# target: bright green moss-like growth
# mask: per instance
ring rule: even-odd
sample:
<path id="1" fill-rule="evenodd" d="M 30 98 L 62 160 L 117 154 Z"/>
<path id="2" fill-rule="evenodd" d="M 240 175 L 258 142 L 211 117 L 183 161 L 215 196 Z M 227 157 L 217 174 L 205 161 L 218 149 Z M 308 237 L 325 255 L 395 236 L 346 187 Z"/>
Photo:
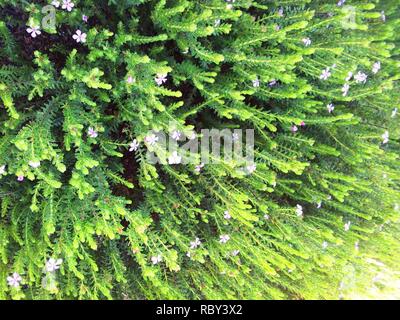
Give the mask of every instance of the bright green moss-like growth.
<path id="1" fill-rule="evenodd" d="M 399 268 L 400 134 L 398 107 L 400 103 L 399 18 L 398 1 L 296 1 L 238 0 L 98 0 L 0 1 L 0 299 L 335 299 L 368 289 L 377 273 Z M 211 163 L 203 163 L 199 156 L 186 165 L 188 154 L 181 143 L 176 150 L 162 150 L 156 132 L 166 132 L 176 141 L 187 135 L 195 141 L 205 128 L 223 130 L 254 129 L 254 163 L 214 157 Z M 146 155 L 149 150 L 165 161 L 153 163 Z"/>

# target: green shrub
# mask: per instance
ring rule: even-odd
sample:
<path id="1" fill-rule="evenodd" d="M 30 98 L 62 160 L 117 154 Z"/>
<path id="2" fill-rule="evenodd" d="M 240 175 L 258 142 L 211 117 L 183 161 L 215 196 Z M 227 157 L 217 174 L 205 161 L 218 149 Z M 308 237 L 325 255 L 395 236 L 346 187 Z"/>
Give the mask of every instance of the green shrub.
<path id="1" fill-rule="evenodd" d="M 380 264 L 393 269 L 399 265 L 399 148 L 399 48 L 400 23 L 397 0 L 354 1 L 290 0 L 284 2 L 261 0 L 103 0 L 15 1 L 0 0 L 0 202 L 0 299 L 335 299 L 345 294 L 359 274 L 372 274 L 356 281 L 358 289 L 368 285 Z M 172 122 L 175 136 L 186 134 L 197 138 L 203 129 L 255 129 L 255 164 L 220 158 L 209 164 L 180 162 L 189 154 L 181 147 L 177 153 L 164 153 L 148 132 L 170 132 Z M 148 149 L 167 162 L 153 163 L 146 157 Z"/>

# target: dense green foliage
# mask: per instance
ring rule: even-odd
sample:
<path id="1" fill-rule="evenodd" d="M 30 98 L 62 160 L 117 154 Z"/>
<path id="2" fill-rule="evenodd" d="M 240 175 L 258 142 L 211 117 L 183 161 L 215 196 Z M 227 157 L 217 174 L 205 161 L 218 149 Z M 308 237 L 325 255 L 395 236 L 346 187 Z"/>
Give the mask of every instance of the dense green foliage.
<path id="1" fill-rule="evenodd" d="M 380 267 L 393 268 L 400 265 L 399 249 L 400 129 L 396 112 L 400 99 L 399 47 L 400 23 L 398 0 L 367 1 L 301 0 L 272 1 L 268 0 L 86 0 L 58 1 L 55 27 L 42 27 L 43 7 L 53 1 L 0 0 L 0 299 L 295 299 L 336 299 L 346 294 L 359 273 L 357 288 L 367 287 Z M 145 158 L 149 143 L 144 139 L 150 130 L 168 130 L 172 120 L 182 133 L 205 128 L 254 128 L 256 170 L 248 175 L 238 173 L 239 162 L 221 160 L 201 168 L 194 165 L 150 164 Z M 135 138 L 140 147 L 131 144 Z"/>

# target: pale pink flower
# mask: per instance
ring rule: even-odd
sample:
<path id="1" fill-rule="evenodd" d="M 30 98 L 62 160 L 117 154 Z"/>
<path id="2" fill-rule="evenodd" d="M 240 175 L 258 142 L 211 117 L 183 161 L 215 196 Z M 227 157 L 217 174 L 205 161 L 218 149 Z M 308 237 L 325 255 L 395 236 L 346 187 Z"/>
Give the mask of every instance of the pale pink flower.
<path id="1" fill-rule="evenodd" d="M 25 176 L 21 175 L 17 177 L 17 181 L 21 182 L 24 181 L 24 177 Z"/>
<path id="2" fill-rule="evenodd" d="M 345 83 L 341 90 L 343 92 L 343 96 L 347 96 L 350 88 L 349 84 Z"/>
<path id="3" fill-rule="evenodd" d="M 179 155 L 178 155 L 177 151 L 173 151 L 171 155 L 169 156 L 168 160 L 169 164 L 180 164 L 182 160 L 182 157 Z"/>
<path id="4" fill-rule="evenodd" d="M 374 63 L 372 68 L 372 72 L 375 74 L 376 74 L 380 71 L 381 67 L 381 63 L 382 62 L 378 61 Z"/>
<path id="5" fill-rule="evenodd" d="M 153 265 L 155 265 L 161 262 L 162 260 L 162 256 L 160 255 L 155 256 L 151 257 L 151 262 L 152 260 Z"/>
<path id="6" fill-rule="evenodd" d="M 172 139 L 177 141 L 181 138 L 182 134 L 180 131 L 176 130 L 172 132 L 171 137 Z"/>
<path id="7" fill-rule="evenodd" d="M 253 163 L 249 165 L 246 167 L 246 169 L 249 174 L 251 174 L 255 172 L 257 167 L 255 163 Z"/>
<path id="8" fill-rule="evenodd" d="M 30 34 L 32 38 L 36 38 L 36 36 L 41 34 L 40 27 L 36 26 L 33 26 L 26 29 L 26 31 Z"/>
<path id="9" fill-rule="evenodd" d="M 270 218 L 271 217 L 267 214 L 265 214 L 264 217 L 265 220 L 269 220 Z"/>
<path id="10" fill-rule="evenodd" d="M 303 120 L 300 124 L 301 127 L 304 127 L 306 125 L 304 121 Z"/>
<path id="11" fill-rule="evenodd" d="M 223 244 L 227 243 L 230 239 L 230 236 L 226 234 L 224 235 L 220 235 L 220 239 L 219 242 Z"/>
<path id="12" fill-rule="evenodd" d="M 201 243 L 200 239 L 196 237 L 195 240 L 190 242 L 190 247 L 191 249 L 195 249 L 201 245 Z"/>
<path id="13" fill-rule="evenodd" d="M 31 161 L 29 162 L 29 166 L 30 166 L 35 169 L 39 167 L 40 167 L 41 164 L 40 161 Z"/>
<path id="14" fill-rule="evenodd" d="M 78 43 L 85 43 L 86 41 L 87 35 L 86 33 L 82 33 L 82 31 L 81 30 L 77 30 L 75 34 L 73 35 L 73 39 Z"/>
<path id="15" fill-rule="evenodd" d="M 320 76 L 320 79 L 325 80 L 326 80 L 331 76 L 330 67 L 329 67 L 324 70 L 322 72 Z"/>
<path id="16" fill-rule="evenodd" d="M 303 215 L 303 207 L 301 205 L 297 204 L 296 207 L 296 214 L 298 217 L 302 217 Z"/>
<path id="17" fill-rule="evenodd" d="M 145 137 L 144 140 L 147 143 L 151 146 L 153 146 L 159 139 L 155 134 L 151 134 L 151 135 Z"/>
<path id="18" fill-rule="evenodd" d="M 7 279 L 8 285 L 11 287 L 18 288 L 20 285 L 20 283 L 22 280 L 21 276 L 17 273 L 15 272 L 11 275 L 13 276 L 8 276 Z"/>
<path id="19" fill-rule="evenodd" d="M 59 269 L 61 264 L 62 264 L 63 260 L 62 259 L 58 259 L 50 258 L 46 263 L 45 268 L 47 272 L 53 272 L 58 269 Z"/>
<path id="20" fill-rule="evenodd" d="M 136 140 L 138 139 L 135 139 L 130 143 L 129 148 L 129 152 L 137 151 L 140 145 L 140 143 Z"/>
<path id="21" fill-rule="evenodd" d="M 70 0 L 63 0 L 62 9 L 65 9 L 69 12 L 71 12 L 73 7 L 74 7 L 74 3 Z"/>
<path id="22" fill-rule="evenodd" d="M 382 144 L 387 144 L 389 141 L 389 132 L 387 131 L 386 130 L 382 136 L 382 140 L 383 138 Z"/>
<path id="23" fill-rule="evenodd" d="M 160 86 L 161 85 L 167 81 L 167 74 L 157 74 L 155 78 L 155 82 Z"/>
<path id="24" fill-rule="evenodd" d="M 200 173 L 202 168 L 204 167 L 204 163 L 200 163 L 198 166 L 197 164 L 194 171 L 197 173 Z"/>
<path id="25" fill-rule="evenodd" d="M 93 127 L 89 127 L 88 130 L 88 136 L 91 138 L 97 138 L 98 136 L 98 134 Z"/>
<path id="26" fill-rule="evenodd" d="M 303 38 L 302 40 L 303 44 L 307 47 L 311 45 L 312 42 L 310 38 Z"/>
<path id="27" fill-rule="evenodd" d="M 332 113 L 333 112 L 335 108 L 333 104 L 331 103 L 327 105 L 327 109 L 329 113 Z"/>
<path id="28" fill-rule="evenodd" d="M 233 250 L 231 253 L 232 256 L 236 256 L 240 254 L 240 251 L 238 250 Z"/>
<path id="29" fill-rule="evenodd" d="M 132 76 L 128 76 L 127 80 L 126 80 L 128 84 L 132 84 L 136 81 L 135 80 Z"/>
<path id="30" fill-rule="evenodd" d="M 368 76 L 364 73 L 360 71 L 354 76 L 354 80 L 355 79 L 357 83 L 366 83 L 367 79 Z"/>
<path id="31" fill-rule="evenodd" d="M 353 72 L 350 71 L 348 74 L 346 79 L 344 80 L 346 81 L 350 81 L 351 80 L 353 76 Z"/>
<path id="32" fill-rule="evenodd" d="M 228 220 L 232 219 L 231 218 L 230 212 L 226 210 L 224 213 L 224 219 Z"/>
<path id="33" fill-rule="evenodd" d="M 89 18 L 89 17 L 83 14 L 82 16 L 82 20 L 87 23 Z"/>
<path id="34" fill-rule="evenodd" d="M 259 81 L 258 76 L 256 79 L 252 80 L 253 87 L 258 88 L 260 85 L 260 79 Z"/>
<path id="35" fill-rule="evenodd" d="M 60 1 L 55 1 L 57 0 L 53 1 L 52 2 L 51 4 L 55 7 L 58 8 L 60 5 Z"/>
<path id="36" fill-rule="evenodd" d="M 340 0 L 337 4 L 338 6 L 342 6 L 346 1 L 347 0 Z"/>
<path id="37" fill-rule="evenodd" d="M 294 124 L 291 128 L 291 132 L 294 133 L 298 131 L 298 127 L 295 125 Z"/>

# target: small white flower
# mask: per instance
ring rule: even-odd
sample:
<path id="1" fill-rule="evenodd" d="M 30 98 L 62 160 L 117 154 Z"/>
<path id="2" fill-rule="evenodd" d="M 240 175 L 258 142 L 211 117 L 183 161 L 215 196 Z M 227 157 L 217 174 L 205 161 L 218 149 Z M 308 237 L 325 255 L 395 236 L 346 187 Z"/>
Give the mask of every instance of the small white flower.
<path id="1" fill-rule="evenodd" d="M 351 223 L 349 220 L 346 224 L 345 222 L 344 229 L 345 231 L 349 231 L 351 224 Z"/>
<path id="2" fill-rule="evenodd" d="M 61 264 L 62 264 L 63 260 L 62 259 L 58 259 L 50 258 L 46 263 L 45 267 L 47 272 L 53 272 L 58 269 L 59 269 Z"/>
<path id="3" fill-rule="evenodd" d="M 249 165 L 246 167 L 246 169 L 249 175 L 250 174 L 251 174 L 255 172 L 257 167 L 258 166 L 254 163 Z"/>
<path id="4" fill-rule="evenodd" d="M 219 27 L 221 23 L 221 20 L 220 19 L 216 19 L 214 22 L 214 27 Z"/>
<path id="5" fill-rule="evenodd" d="M 400 205 L 397 203 L 394 204 L 394 209 L 395 211 L 399 211 L 400 209 Z"/>
<path id="6" fill-rule="evenodd" d="M 232 140 L 235 141 L 239 141 L 239 134 L 237 133 L 233 133 L 232 136 Z"/>
<path id="7" fill-rule="evenodd" d="M 298 217 L 302 217 L 303 215 L 303 207 L 301 205 L 297 204 L 296 207 L 296 213 Z"/>
<path id="8" fill-rule="evenodd" d="M 265 220 L 269 220 L 270 218 L 271 217 L 267 214 L 265 214 L 264 217 Z"/>
<path id="9" fill-rule="evenodd" d="M 327 198 L 328 201 L 332 199 L 332 196 L 330 194 Z"/>
<path id="10" fill-rule="evenodd" d="M 5 171 L 6 165 L 2 165 L 1 167 L 0 165 L 0 175 L 2 175 L 6 173 L 6 169 Z"/>
<path id="11" fill-rule="evenodd" d="M 195 131 L 192 131 L 189 137 L 189 140 L 192 140 L 196 139 L 197 136 Z"/>
<path id="12" fill-rule="evenodd" d="M 256 79 L 252 80 L 253 87 L 257 88 L 260 87 L 260 79 L 259 81 L 258 76 Z"/>
<path id="13" fill-rule="evenodd" d="M 357 83 L 366 83 L 367 79 L 368 76 L 364 73 L 360 71 L 354 76 L 354 80 L 355 79 Z"/>
<path id="14" fill-rule="evenodd" d="M 161 85 L 167 81 L 167 74 L 157 74 L 155 78 L 155 82 L 160 86 Z"/>
<path id="15" fill-rule="evenodd" d="M 322 203 L 320 200 L 317 204 L 317 208 L 320 209 L 322 207 Z"/>
<path id="16" fill-rule="evenodd" d="M 322 248 L 325 249 L 328 247 L 328 244 L 325 240 L 322 244 Z"/>
<path id="17" fill-rule="evenodd" d="M 198 166 L 197 164 L 194 171 L 197 173 L 200 173 L 201 169 L 204 167 L 204 163 L 200 163 Z"/>
<path id="18" fill-rule="evenodd" d="M 173 131 L 171 135 L 172 139 L 177 141 L 181 138 L 182 134 L 180 131 L 176 130 L 174 131 Z"/>
<path id="19" fill-rule="evenodd" d="M 284 13 L 284 12 L 283 8 L 279 8 L 278 12 L 278 16 L 283 17 Z"/>
<path id="20" fill-rule="evenodd" d="M 324 70 L 322 72 L 320 76 L 320 79 L 325 80 L 326 80 L 331 76 L 330 67 L 329 67 Z"/>
<path id="21" fill-rule="evenodd" d="M 372 72 L 375 74 L 377 74 L 381 68 L 381 63 L 379 60 L 377 63 L 376 61 L 373 65 Z"/>
<path id="22" fill-rule="evenodd" d="M 345 81 L 350 81 L 351 80 L 353 76 L 353 72 L 350 71 L 348 74 L 347 79 L 346 77 Z"/>
<path id="23" fill-rule="evenodd" d="M 15 272 L 11 275 L 13 276 L 8 276 L 7 279 L 8 285 L 11 287 L 18 288 L 22 279 L 20 275 L 17 273 Z"/>
<path id="24" fill-rule="evenodd" d="M 386 18 L 385 11 L 381 11 L 381 18 L 384 23 L 386 20 Z"/>
<path id="25" fill-rule="evenodd" d="M 144 140 L 147 143 L 151 146 L 153 146 L 159 139 L 155 134 L 151 134 L 151 135 L 145 137 Z"/>
<path id="26" fill-rule="evenodd" d="M 57 0 L 53 1 L 52 2 L 51 4 L 55 7 L 58 8 L 60 5 L 60 1 L 55 1 Z"/>
<path id="27" fill-rule="evenodd" d="M 230 212 L 226 210 L 224 213 L 224 219 L 228 220 L 232 219 L 231 218 Z"/>
<path id="28" fill-rule="evenodd" d="M 201 244 L 201 242 L 199 238 L 195 238 L 195 240 L 190 242 L 190 247 L 191 249 L 195 249 L 199 247 Z"/>
<path id="29" fill-rule="evenodd" d="M 35 169 L 36 168 L 40 167 L 40 161 L 30 161 L 29 164 L 29 166 Z"/>
<path id="30" fill-rule="evenodd" d="M 36 36 L 41 34 L 40 28 L 37 26 L 33 26 L 26 29 L 26 31 L 30 34 L 32 38 L 36 38 Z"/>
<path id="31" fill-rule="evenodd" d="M 180 164 L 182 160 L 182 157 L 178 155 L 177 151 L 173 151 L 173 153 L 169 156 L 168 160 L 169 164 Z"/>
<path id="32" fill-rule="evenodd" d="M 93 127 L 89 127 L 88 130 L 88 136 L 91 138 L 96 138 L 98 137 L 98 133 L 97 132 Z"/>
<path id="33" fill-rule="evenodd" d="M 273 79 L 268 83 L 269 87 L 272 87 L 276 85 L 277 84 L 277 80 L 275 79 Z"/>
<path id="34" fill-rule="evenodd" d="M 132 84 L 136 81 L 135 78 L 134 79 L 131 75 L 129 76 L 128 77 L 126 81 L 128 84 Z"/>
<path id="35" fill-rule="evenodd" d="M 191 257 L 191 253 L 189 251 L 188 253 L 187 251 L 186 256 L 190 258 Z"/>
<path id="36" fill-rule="evenodd" d="M 140 143 L 136 140 L 138 139 L 135 139 L 130 143 L 129 148 L 129 152 L 137 151 L 140 145 Z"/>
<path id="37" fill-rule="evenodd" d="M 74 7 L 74 3 L 70 0 L 63 0 L 62 9 L 65 9 L 69 12 L 71 12 L 73 7 Z"/>
<path id="38" fill-rule="evenodd" d="M 338 6 L 342 6 L 346 1 L 347 0 L 340 0 L 337 4 Z"/>
<path id="39" fill-rule="evenodd" d="M 356 241 L 354 246 L 356 251 L 359 251 L 359 241 Z"/>
<path id="40" fill-rule="evenodd" d="M 310 38 L 303 38 L 302 40 L 303 44 L 307 47 L 311 45 L 312 42 Z"/>
<path id="41" fill-rule="evenodd" d="M 393 118 L 397 115 L 398 109 L 399 108 L 394 108 L 391 115 L 391 118 Z"/>
<path id="42" fill-rule="evenodd" d="M 240 251 L 238 250 L 234 250 L 231 252 L 232 256 L 236 256 L 239 255 Z"/>
<path id="43" fill-rule="evenodd" d="M 327 109 L 329 113 L 332 113 L 333 112 L 335 108 L 333 104 L 331 103 L 327 105 Z"/>
<path id="44" fill-rule="evenodd" d="M 152 260 L 153 265 L 155 265 L 161 262 L 162 260 L 162 256 L 160 255 L 155 256 L 151 257 L 151 262 Z"/>
<path id="45" fill-rule="evenodd" d="M 82 33 L 82 31 L 81 30 L 77 30 L 75 34 L 73 35 L 73 39 L 78 43 L 85 43 L 86 41 L 87 35 L 86 33 Z"/>
<path id="46" fill-rule="evenodd" d="M 382 140 L 383 138 L 382 144 L 387 144 L 389 141 L 389 132 L 387 131 L 386 130 L 382 136 Z"/>
<path id="47" fill-rule="evenodd" d="M 341 90 L 343 92 L 343 96 L 347 96 L 350 88 L 349 84 L 346 83 L 346 85 L 345 83 Z"/>
<path id="48" fill-rule="evenodd" d="M 230 236 L 226 234 L 224 235 L 220 235 L 220 239 L 219 242 L 223 244 L 227 243 L 230 239 Z"/>

